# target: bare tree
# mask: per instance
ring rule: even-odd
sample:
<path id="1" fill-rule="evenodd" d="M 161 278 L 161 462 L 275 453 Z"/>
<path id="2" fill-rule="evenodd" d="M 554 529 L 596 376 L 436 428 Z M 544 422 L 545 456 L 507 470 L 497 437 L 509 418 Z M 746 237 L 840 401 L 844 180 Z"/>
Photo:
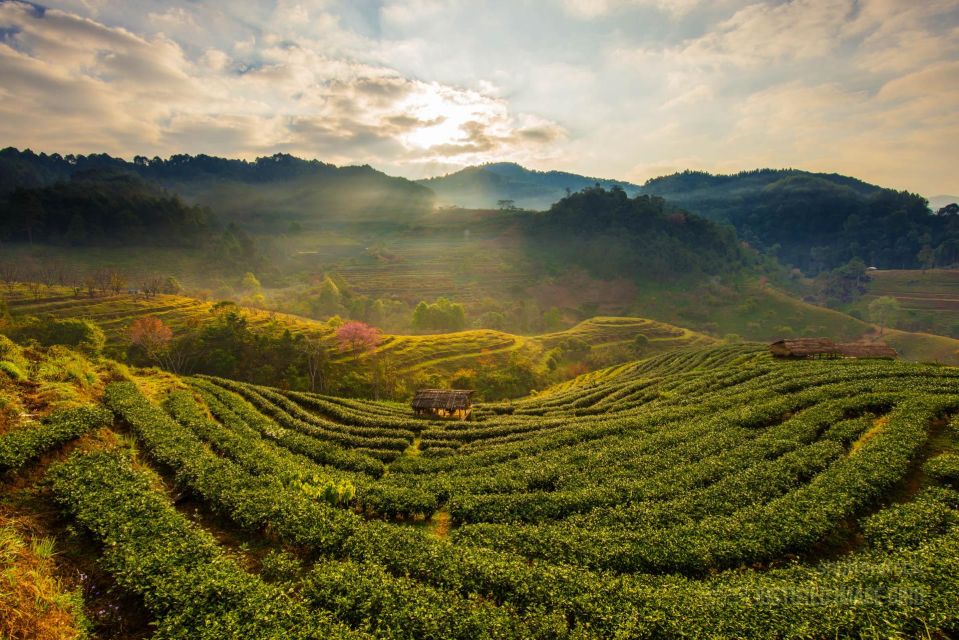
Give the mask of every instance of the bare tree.
<path id="1" fill-rule="evenodd" d="M 372 389 L 374 400 L 378 400 L 382 397 L 391 397 L 395 390 L 397 382 L 397 370 L 393 359 L 389 351 L 382 351 L 380 352 L 374 352 L 370 359 Z"/>
<path id="2" fill-rule="evenodd" d="M 330 367 L 330 356 L 329 347 L 323 339 L 317 336 L 305 336 L 301 344 L 301 350 L 306 358 L 307 370 L 310 380 L 310 386 L 311 392 L 324 391 L 326 386 L 326 377 Z"/>
<path id="3" fill-rule="evenodd" d="M 119 295 L 123 289 L 127 287 L 127 280 L 125 276 L 118 271 L 113 271 L 110 277 L 110 287 L 114 295 Z"/>
<path id="4" fill-rule="evenodd" d="M 21 271 L 20 265 L 16 262 L 12 260 L 0 262 L 0 282 L 4 283 L 11 293 L 19 280 Z"/>
<path id="5" fill-rule="evenodd" d="M 33 295 L 35 300 L 39 300 L 42 296 L 43 285 L 40 281 L 32 280 L 28 284 L 28 289 Z"/>
<path id="6" fill-rule="evenodd" d="M 83 280 L 82 283 L 88 294 L 88 297 L 93 298 L 96 294 L 96 285 L 97 283 L 95 277 L 92 275 L 86 275 Z"/>
<path id="7" fill-rule="evenodd" d="M 164 282 L 163 278 L 158 275 L 154 274 L 144 278 L 141 284 L 141 288 L 146 296 L 155 297 L 162 289 Z"/>
<path id="8" fill-rule="evenodd" d="M 108 269 L 104 268 L 99 268 L 93 274 L 93 278 L 97 289 L 105 295 L 109 292 L 112 272 Z"/>

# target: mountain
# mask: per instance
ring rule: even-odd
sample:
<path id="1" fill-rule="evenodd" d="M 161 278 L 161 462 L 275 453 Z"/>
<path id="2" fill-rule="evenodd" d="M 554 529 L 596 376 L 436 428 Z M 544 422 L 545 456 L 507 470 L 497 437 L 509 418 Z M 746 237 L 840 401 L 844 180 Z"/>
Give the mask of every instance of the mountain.
<path id="1" fill-rule="evenodd" d="M 286 154 L 277 154 L 250 161 L 209 156 L 178 154 L 166 159 L 137 156 L 132 162 L 104 154 L 79 155 L 37 154 L 30 150 L 0 149 L 0 201 L 18 189 L 44 187 L 67 180 L 79 173 L 86 174 L 126 172 L 175 192 L 191 203 L 210 208 L 221 220 L 240 222 L 264 231 L 285 230 L 292 222 L 301 223 L 404 223 L 432 211 L 434 196 L 430 190 L 406 179 L 389 176 L 366 165 L 340 167 L 315 160 L 305 160 Z"/>
<path id="2" fill-rule="evenodd" d="M 640 280 L 680 280 L 687 275 L 729 275 L 744 271 L 757 263 L 755 252 L 743 249 L 730 228 L 682 211 L 658 196 L 640 195 L 630 198 L 624 190 L 589 187 L 565 197 L 544 212 L 531 213 L 523 219 L 526 254 L 556 268 L 576 265 L 603 279 L 628 277 Z"/>
<path id="3" fill-rule="evenodd" d="M 713 175 L 708 173 L 688 171 L 649 180 L 642 192 L 662 197 L 676 205 L 711 220 L 732 225 L 741 238 L 760 249 L 776 255 L 783 262 L 813 274 L 838 267 L 856 258 L 878 268 L 916 268 L 933 264 L 945 266 L 959 263 L 959 217 L 933 215 L 925 199 L 915 194 L 887 189 L 846 176 L 793 170 L 762 169 L 731 175 Z"/>
<path id="4" fill-rule="evenodd" d="M 107 242 L 166 244 L 182 245 L 208 238 L 214 223 L 207 209 L 186 204 L 177 196 L 134 174 L 109 169 L 78 171 L 67 179 L 44 185 L 17 188 L 4 199 L 0 199 L 0 240 L 43 242 L 69 245 L 100 244 Z"/>
<path id="5" fill-rule="evenodd" d="M 640 192 L 640 186 L 627 182 L 596 178 L 560 171 L 541 171 L 531 170 L 514 163 L 493 163 L 469 167 L 454 173 L 418 181 L 421 185 L 431 188 L 436 194 L 440 203 L 468 208 L 487 209 L 499 207 L 501 201 L 512 200 L 513 207 L 541 210 L 546 209 L 569 193 L 598 185 L 607 189 L 618 186 L 631 196 Z"/>

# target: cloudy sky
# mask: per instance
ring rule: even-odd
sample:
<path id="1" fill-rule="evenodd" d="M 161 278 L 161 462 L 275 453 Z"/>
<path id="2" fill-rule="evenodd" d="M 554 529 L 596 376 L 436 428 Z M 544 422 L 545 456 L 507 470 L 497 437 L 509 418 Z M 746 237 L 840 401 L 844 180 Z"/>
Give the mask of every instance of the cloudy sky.
<path id="1" fill-rule="evenodd" d="M 723 172 L 766 166 L 839 172 L 929 196 L 959 193 L 959 0 L 370 0 L 176 1 L 124 0 L 66 0 L 35 4 L 0 0 L 0 145 L 63 153 L 106 152 L 122 156 L 203 153 L 250 158 L 282 151 L 336 163 L 367 163 L 394 174 L 422 177 L 481 162 L 511 160 L 539 169 L 554 168 L 635 181 L 686 168 Z"/>

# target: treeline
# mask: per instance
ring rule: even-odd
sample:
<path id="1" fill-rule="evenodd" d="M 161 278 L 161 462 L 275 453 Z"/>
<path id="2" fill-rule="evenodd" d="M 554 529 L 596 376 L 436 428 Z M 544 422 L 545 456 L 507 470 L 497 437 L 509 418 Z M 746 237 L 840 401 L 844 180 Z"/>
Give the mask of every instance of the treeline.
<path id="1" fill-rule="evenodd" d="M 734 273 L 757 263 L 757 255 L 741 247 L 733 230 L 680 210 L 658 197 L 641 195 L 631 198 L 620 188 L 593 187 L 567 196 L 552 206 L 548 211 L 531 215 L 525 229 L 526 249 L 545 264 L 558 269 L 571 265 L 580 266 L 599 278 L 635 277 L 652 278 L 677 278 L 686 275 L 709 275 Z"/>
<path id="2" fill-rule="evenodd" d="M 92 170 L 75 174 L 68 180 L 44 186 L 18 187 L 0 200 L 0 238 L 7 241 L 39 242 L 77 246 L 119 241 L 129 244 L 198 244 L 208 239 L 216 227 L 216 221 L 208 209 L 186 204 L 179 197 L 133 175 L 121 172 Z"/>
<path id="3" fill-rule="evenodd" d="M 430 212 L 435 196 L 431 190 L 403 178 L 391 177 L 367 165 L 340 167 L 315 160 L 304 160 L 288 154 L 276 154 L 250 161 L 203 155 L 178 154 L 167 158 L 136 156 L 132 162 L 104 154 L 76 155 L 47 154 L 7 148 L 0 151 L 0 197 L 22 188 L 46 187 L 87 174 L 126 174 L 163 187 L 211 209 L 222 219 L 254 225 L 263 230 L 287 232 L 291 224 L 321 220 L 351 224 L 375 222 L 394 225 Z"/>
<path id="4" fill-rule="evenodd" d="M 941 216 L 929 211 L 927 201 L 919 195 L 882 188 L 851 178 L 834 174 L 814 174 L 802 171 L 765 169 L 726 176 L 716 176 L 701 172 L 686 172 L 651 180 L 643 187 L 647 193 L 659 195 L 704 217 L 734 225 L 740 237 L 752 245 L 777 257 L 782 262 L 812 274 L 840 267 L 855 259 L 880 268 L 914 268 L 959 264 L 959 217 L 944 210 Z"/>

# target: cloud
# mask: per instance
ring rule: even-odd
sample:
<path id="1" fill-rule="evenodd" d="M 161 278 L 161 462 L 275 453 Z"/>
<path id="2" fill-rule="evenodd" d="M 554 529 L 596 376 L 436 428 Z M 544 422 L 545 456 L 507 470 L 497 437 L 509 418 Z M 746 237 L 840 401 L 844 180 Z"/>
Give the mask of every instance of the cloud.
<path id="1" fill-rule="evenodd" d="M 478 162 L 512 159 L 532 167 L 636 179 L 650 171 L 689 167 L 725 171 L 768 165 L 837 171 L 880 183 L 934 194 L 959 190 L 949 157 L 957 140 L 959 11 L 955 0 L 677 0 L 380 0 L 371 3 L 342 0 L 236 0 L 226 3 L 203 0 L 47 0 L 45 13 L 23 2 L 0 2 L 0 131 L 5 143 L 61 152 L 106 151 L 125 155 L 200 152 L 249 157 L 282 150 L 339 163 L 369 163 L 388 171 L 416 176 Z"/>
<path id="2" fill-rule="evenodd" d="M 389 67 L 328 55 L 305 38 L 300 42 L 260 33 L 247 53 L 210 48 L 192 54 L 161 32 L 146 37 L 56 8 L 40 13 L 24 2 L 0 3 L 0 27 L 8 34 L 0 44 L 0 65 L 4 76 L 1 133 L 7 143 L 61 151 L 106 151 L 123 155 L 185 152 L 200 152 L 250 156 L 284 150 L 340 163 L 363 162 L 386 164 L 403 159 L 439 161 L 465 158 L 478 162 L 506 155 L 523 157 L 559 139 L 563 128 L 555 123 L 511 111 L 506 101 L 472 90 L 403 76 Z M 304 20 L 322 8 L 321 4 L 280 3 L 271 18 L 283 22 Z M 183 27 L 195 21 L 195 15 L 175 6 L 148 19 L 159 26 Z"/>
<path id="3" fill-rule="evenodd" d="M 653 7 L 668 15 L 679 16 L 687 13 L 700 4 L 700 0 L 563 0 L 563 6 L 570 14 L 581 18 L 592 19 L 632 7 Z"/>

